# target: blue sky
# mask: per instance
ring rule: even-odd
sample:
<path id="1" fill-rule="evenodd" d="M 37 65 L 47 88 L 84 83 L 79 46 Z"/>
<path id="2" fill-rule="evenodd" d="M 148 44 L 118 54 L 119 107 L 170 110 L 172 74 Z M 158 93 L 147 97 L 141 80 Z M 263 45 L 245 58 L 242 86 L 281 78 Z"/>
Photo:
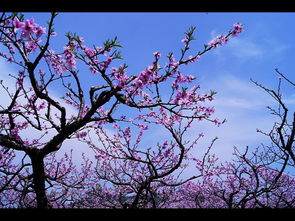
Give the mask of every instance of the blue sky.
<path id="1" fill-rule="evenodd" d="M 152 52 L 159 51 L 162 55 L 162 65 L 166 63 L 165 56 L 168 52 L 174 52 L 175 56 L 179 55 L 185 31 L 191 26 L 196 26 L 195 40 L 191 45 L 191 54 L 197 53 L 204 45 L 219 34 L 226 34 L 233 24 L 237 22 L 244 24 L 244 32 L 221 47 L 213 50 L 201 57 L 200 61 L 188 67 L 185 71 L 197 77 L 197 83 L 201 85 L 205 91 L 213 90 L 218 92 L 214 105 L 217 110 L 216 115 L 221 119 L 225 118 L 229 121 L 221 127 L 217 128 L 211 125 L 195 125 L 196 131 L 204 132 L 206 136 L 199 151 L 205 150 L 206 145 L 216 136 L 220 137 L 213 150 L 223 159 L 229 158 L 234 145 L 242 147 L 248 145 L 256 146 L 263 142 L 268 142 L 262 136 L 256 133 L 256 128 L 270 129 L 274 120 L 265 107 L 272 104 L 272 99 L 250 81 L 250 77 L 275 90 L 277 83 L 277 76 L 274 69 L 278 68 L 283 73 L 294 81 L 294 74 L 295 66 L 294 62 L 295 52 L 294 23 L 295 17 L 294 13 L 203 13 L 124 13 L 75 13 L 65 12 L 58 15 L 55 21 L 55 30 L 58 34 L 51 45 L 54 50 L 60 51 L 66 42 L 65 32 L 76 32 L 85 39 L 85 44 L 89 46 L 100 45 L 107 39 L 117 36 L 122 46 L 121 50 L 124 61 L 129 66 L 127 70 L 128 74 L 135 74 L 145 69 L 151 62 L 153 58 Z M 50 17 L 49 13 L 25 13 L 27 18 L 34 17 L 36 22 L 42 26 Z M 284 93 L 291 111 L 295 109 L 295 97 L 294 88 L 289 87 Z M 85 73 L 83 77 L 86 87 L 91 81 L 91 73 Z"/>
<path id="2" fill-rule="evenodd" d="M 272 84 L 272 78 L 268 77 L 274 70 L 277 66 L 283 73 L 288 73 L 292 71 L 292 67 L 293 49 L 295 41 L 291 29 L 295 17 L 294 13 L 185 13 L 123 13 L 75 13 L 65 12 L 59 14 L 55 21 L 55 29 L 58 35 L 51 44 L 53 48 L 59 49 L 63 47 L 66 40 L 64 34 L 69 31 L 76 32 L 85 39 L 85 43 L 92 47 L 93 44 L 100 45 L 107 39 L 117 36 L 123 47 L 121 51 L 125 62 L 129 65 L 128 72 L 138 72 L 144 69 L 151 62 L 153 51 L 160 51 L 164 56 L 169 52 L 179 53 L 182 45 L 181 40 L 184 36 L 184 32 L 191 26 L 197 26 L 195 34 L 197 40 L 192 43 L 192 52 L 202 50 L 203 44 L 207 43 L 214 37 L 219 34 L 226 34 L 235 22 L 243 23 L 245 31 L 238 37 L 225 46 L 206 54 L 197 65 L 194 66 L 196 75 L 202 79 L 207 80 L 221 75 L 220 70 L 231 73 L 243 80 L 249 80 L 250 77 Z M 48 13 L 27 13 L 28 17 L 33 16 L 36 18 L 36 22 L 43 23 L 50 18 Z"/>

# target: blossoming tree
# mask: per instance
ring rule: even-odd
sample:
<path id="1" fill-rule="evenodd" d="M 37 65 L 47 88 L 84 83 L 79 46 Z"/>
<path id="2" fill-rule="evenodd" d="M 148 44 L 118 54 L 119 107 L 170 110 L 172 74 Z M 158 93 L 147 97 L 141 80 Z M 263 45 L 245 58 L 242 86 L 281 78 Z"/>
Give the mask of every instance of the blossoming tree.
<path id="1" fill-rule="evenodd" d="M 269 138 L 270 144 L 263 144 L 252 150 L 248 147 L 242 152 L 241 148 L 236 147 L 234 152 L 235 160 L 230 162 L 218 163 L 217 159 L 211 156 L 211 160 L 207 160 L 205 165 L 200 159 L 193 159 L 197 162 L 196 171 L 204 170 L 205 172 L 201 179 L 196 182 L 188 182 L 174 192 L 171 202 L 168 206 L 199 208 L 294 208 L 295 204 L 295 197 L 294 158 L 295 112 L 290 111 L 285 102 L 281 93 L 281 83 L 283 79 L 289 86 L 294 87 L 294 83 L 283 75 L 277 68 L 276 71 L 279 75 L 279 85 L 277 90 L 272 90 L 253 80 L 251 81 L 270 95 L 275 101 L 275 106 L 268 108 L 277 119 L 269 132 L 264 132 L 258 129 L 256 131 Z"/>
<path id="2" fill-rule="evenodd" d="M 0 120 L 0 181 L 1 207 L 35 207 L 39 208 L 81 206 L 87 202 L 76 202 L 85 193 L 85 186 L 98 185 L 106 198 L 113 191 L 112 203 L 100 206 L 116 207 L 118 206 L 131 208 L 151 206 L 157 207 L 159 203 L 157 199 L 158 190 L 163 189 L 162 194 L 167 194 L 165 187 L 178 186 L 205 174 L 201 173 L 185 180 L 177 180 L 175 175 L 185 168 L 190 159 L 188 153 L 197 143 L 202 134 L 196 135 L 196 139 L 192 141 L 185 140 L 185 135 L 194 121 L 204 120 L 219 125 L 223 122 L 213 118 L 214 108 L 205 105 L 213 99 L 215 92 L 200 94 L 200 86 L 191 86 L 196 78 L 182 72 L 181 67 L 198 61 L 203 54 L 226 43 L 231 38 L 242 32 L 242 27 L 238 22 L 226 35 L 218 36 L 205 46 L 203 50 L 188 56 L 190 45 L 194 38 L 194 26 L 185 32 L 180 57 L 176 58 L 172 52 L 167 55 L 167 62 L 165 66 L 160 65 L 161 55 L 159 51 L 153 54 L 153 62 L 137 75 L 127 74 L 128 64 L 112 65 L 122 58 L 118 50 L 121 46 L 116 38 L 104 42 L 102 46 L 89 47 L 84 43 L 84 39 L 76 34 L 66 33 L 67 43 L 59 53 L 50 48 L 51 41 L 56 35 L 53 27 L 56 13 L 52 13 L 46 28 L 37 24 L 33 18 L 25 19 L 23 15 L 16 13 L 10 14 L 2 13 L 0 21 L 1 58 L 18 67 L 18 74 L 10 76 L 15 82 L 15 89 L 8 88 L 2 80 L 1 87 L 10 99 L 8 106 L 1 104 Z M 94 149 L 97 162 L 93 170 L 93 164 L 85 155 L 79 169 L 73 163 L 71 153 L 67 153 L 62 157 L 57 156 L 64 142 L 70 139 L 77 139 Z M 143 135 L 152 126 L 161 127 L 167 131 L 171 137 L 151 148 L 143 148 L 140 143 Z M 84 89 L 82 82 L 83 75 L 97 75 L 97 85 Z M 52 89 L 57 87 L 65 93 L 61 100 L 52 95 Z M 108 134 L 106 129 L 109 124 L 113 126 L 114 134 Z M 116 193 L 107 185 L 102 185 L 101 181 L 114 185 Z M 70 104 L 77 112 L 71 113 L 65 106 Z M 119 114 L 123 107 L 133 115 Z M 134 140 L 130 134 L 138 131 L 138 135 Z M 26 136 L 24 131 L 29 131 L 33 138 Z M 123 197 L 133 192 L 134 198 Z M 90 132 L 96 136 L 89 136 Z M 163 91 L 164 86 L 167 90 Z"/>

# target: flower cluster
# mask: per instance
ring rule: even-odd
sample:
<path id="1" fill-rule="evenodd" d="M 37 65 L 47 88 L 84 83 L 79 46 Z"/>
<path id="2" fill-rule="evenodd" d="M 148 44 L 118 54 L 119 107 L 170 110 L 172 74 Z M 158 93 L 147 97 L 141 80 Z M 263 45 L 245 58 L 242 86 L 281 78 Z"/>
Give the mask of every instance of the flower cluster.
<path id="1" fill-rule="evenodd" d="M 46 59 L 48 63 L 50 63 L 54 70 L 56 74 L 60 75 L 61 74 L 66 70 L 66 67 L 63 65 L 65 61 L 60 54 L 55 54 L 55 51 L 53 50 L 49 50 L 49 54 L 44 58 Z"/>
<path id="2" fill-rule="evenodd" d="M 108 57 L 106 61 L 103 61 L 100 65 L 101 68 L 103 69 L 107 69 L 111 62 L 112 62 L 113 58 L 112 57 Z"/>
<path id="3" fill-rule="evenodd" d="M 222 35 L 219 35 L 215 38 L 210 41 L 209 44 L 211 47 L 216 48 L 219 46 L 220 46 L 228 42 L 229 40 L 229 35 L 234 36 L 236 36 L 243 31 L 242 25 L 238 23 L 233 24 L 234 28 L 230 33 L 230 34 L 226 36 Z"/>
<path id="4" fill-rule="evenodd" d="M 180 105 L 186 105 L 190 106 L 190 104 L 194 103 L 197 99 L 197 94 L 193 91 L 186 91 L 184 88 L 183 90 L 178 92 L 176 95 L 176 96 L 173 101 L 175 104 Z"/>
<path id="5" fill-rule="evenodd" d="M 21 38 L 25 39 L 30 40 L 32 39 L 32 35 L 35 35 L 37 39 L 41 39 L 39 38 L 46 32 L 46 28 L 44 28 L 35 23 L 34 18 L 32 18 L 23 22 L 21 21 L 20 21 L 16 16 L 12 22 L 12 23 L 14 27 L 14 31 L 16 32 L 19 30 L 21 30 L 22 31 L 21 36 Z"/>
<path id="6" fill-rule="evenodd" d="M 154 67 L 152 66 L 148 66 L 146 70 L 142 71 L 139 75 L 135 80 L 133 83 L 133 86 L 137 88 L 142 88 L 146 85 L 151 85 L 153 82 L 153 78 L 155 75 Z"/>
<path id="7" fill-rule="evenodd" d="M 234 30 L 233 30 L 231 35 L 234 36 L 236 36 L 243 31 L 243 29 L 242 24 L 239 23 L 235 23 L 234 26 Z"/>
<path id="8" fill-rule="evenodd" d="M 85 131 L 80 132 L 75 134 L 76 138 L 84 138 L 89 134 Z"/>
<path id="9" fill-rule="evenodd" d="M 209 42 L 209 45 L 215 48 L 217 48 L 217 47 L 222 45 L 228 42 L 229 40 L 229 38 L 225 36 L 221 35 L 218 35 L 218 36 Z"/>
<path id="10" fill-rule="evenodd" d="M 113 76 L 116 81 L 117 79 L 118 85 L 119 87 L 124 88 L 126 86 L 128 78 L 127 74 L 124 70 L 125 68 L 126 67 L 122 66 L 118 68 L 113 67 L 110 69 L 114 72 L 111 73 L 112 78 Z"/>
<path id="11" fill-rule="evenodd" d="M 72 69 L 76 67 L 76 62 L 75 55 L 73 51 L 74 42 L 72 41 L 64 47 L 64 51 L 65 61 L 67 65 L 67 68 L 71 70 Z"/>
<path id="12" fill-rule="evenodd" d="M 174 89 L 178 90 L 179 88 L 179 83 L 191 83 L 195 78 L 195 77 L 191 75 L 183 76 L 184 75 L 180 72 L 178 72 L 175 80 L 173 81 L 172 86 Z"/>

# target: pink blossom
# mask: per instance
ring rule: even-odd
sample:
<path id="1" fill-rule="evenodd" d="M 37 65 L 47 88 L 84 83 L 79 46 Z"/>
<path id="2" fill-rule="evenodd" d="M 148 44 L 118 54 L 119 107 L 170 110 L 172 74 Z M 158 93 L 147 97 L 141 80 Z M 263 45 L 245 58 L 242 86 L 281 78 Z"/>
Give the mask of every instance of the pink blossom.
<path id="1" fill-rule="evenodd" d="M 31 20 L 26 20 L 25 22 L 25 26 L 21 29 L 23 30 L 22 35 L 23 38 L 30 39 L 30 35 L 32 34 L 36 34 L 37 30 L 36 27 L 37 29 L 37 25 L 34 21 L 34 18 L 29 19 Z"/>
<path id="2" fill-rule="evenodd" d="M 118 124 L 113 124 L 114 129 L 115 128 L 118 128 Z"/>
<path id="3" fill-rule="evenodd" d="M 217 48 L 219 46 L 224 44 L 228 42 L 229 38 L 226 37 L 222 35 L 218 35 L 216 38 L 212 39 L 209 43 L 209 45 L 215 48 Z"/>
<path id="4" fill-rule="evenodd" d="M 69 44 L 64 47 L 64 52 L 67 65 L 69 69 L 72 69 L 76 67 L 76 64 L 75 55 L 71 49 L 69 45 L 71 44 Z"/>
<path id="5" fill-rule="evenodd" d="M 15 60 L 11 57 L 8 57 L 7 61 L 11 63 Z"/>
<path id="6" fill-rule="evenodd" d="M 238 23 L 236 23 L 232 26 L 234 26 L 234 29 L 232 33 L 232 36 L 237 36 L 237 34 L 241 33 L 243 30 L 242 25 Z"/>
<path id="7" fill-rule="evenodd" d="M 138 128 L 142 129 L 143 130 L 148 130 L 149 126 L 148 128 L 148 125 L 138 124 Z"/>
<path id="8" fill-rule="evenodd" d="M 205 134 L 201 133 L 197 136 L 202 137 L 204 137 L 204 135 Z"/>
<path id="9" fill-rule="evenodd" d="M 216 119 L 212 122 L 216 123 L 214 124 L 218 126 L 218 128 L 221 124 L 221 123 L 218 119 Z"/>
<path id="10" fill-rule="evenodd" d="M 84 42 L 84 38 L 83 37 L 79 37 L 79 40 L 82 44 Z"/>
<path id="11" fill-rule="evenodd" d="M 165 149 L 166 149 L 168 145 L 168 141 L 165 141 L 163 144 L 162 148 Z"/>
<path id="12" fill-rule="evenodd" d="M 190 62 L 195 62 L 199 60 L 200 60 L 200 56 L 199 55 L 195 56 L 190 55 L 188 58 L 189 58 Z"/>
<path id="13" fill-rule="evenodd" d="M 83 138 L 87 136 L 87 132 L 83 131 L 83 132 L 76 133 L 76 137 L 79 138 Z"/>
<path id="14" fill-rule="evenodd" d="M 106 61 L 102 62 L 100 66 L 104 69 L 107 69 L 109 65 L 112 61 L 113 60 L 112 57 L 108 57 Z"/>
<path id="15" fill-rule="evenodd" d="M 100 72 L 94 68 L 96 67 L 90 66 L 89 67 L 89 71 L 90 69 L 91 73 L 96 74 Z"/>
<path id="16" fill-rule="evenodd" d="M 161 56 L 160 52 L 157 51 L 152 54 L 157 58 L 155 59 L 159 59 Z"/>
<path id="17" fill-rule="evenodd" d="M 46 29 L 44 26 L 44 28 L 40 26 L 39 26 L 36 31 L 36 34 L 37 38 L 41 37 L 42 35 L 46 33 Z"/>
<path id="18" fill-rule="evenodd" d="M 17 17 L 13 20 L 12 24 L 13 22 L 14 27 L 14 31 L 23 30 L 25 26 L 25 23 L 24 22 L 20 22 L 18 18 Z"/>
<path id="19" fill-rule="evenodd" d="M 114 72 L 111 74 L 118 82 L 118 86 L 124 88 L 124 86 L 125 86 L 128 79 L 127 73 L 124 71 L 123 67 L 117 68 L 112 67 L 111 70 Z"/>
<path id="20" fill-rule="evenodd" d="M 28 53 L 32 53 L 31 52 L 36 50 L 38 47 L 34 41 L 29 41 L 25 43 L 26 48 Z"/>
<path id="21" fill-rule="evenodd" d="M 82 48 L 86 54 L 87 56 L 91 57 L 95 55 L 95 50 L 93 50 L 85 46 L 82 46 Z"/>

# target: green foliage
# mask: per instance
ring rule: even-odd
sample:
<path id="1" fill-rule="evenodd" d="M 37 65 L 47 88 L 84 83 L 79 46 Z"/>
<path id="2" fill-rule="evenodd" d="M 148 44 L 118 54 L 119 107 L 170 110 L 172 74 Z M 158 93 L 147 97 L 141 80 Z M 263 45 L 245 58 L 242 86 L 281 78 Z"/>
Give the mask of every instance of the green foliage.
<path id="1" fill-rule="evenodd" d="M 11 19 L 14 19 L 16 16 L 20 21 L 24 21 L 24 15 L 21 13 L 13 12 L 11 16 Z"/>
<path id="2" fill-rule="evenodd" d="M 79 43 L 81 43 L 80 37 L 75 33 L 69 32 L 68 31 L 65 35 L 68 39 L 70 41 L 75 41 Z"/>
<path id="3" fill-rule="evenodd" d="M 185 32 L 186 38 L 189 40 L 187 41 L 196 40 L 193 35 L 193 34 L 196 29 L 196 27 L 194 26 L 192 26 Z"/>
<path id="4" fill-rule="evenodd" d="M 117 40 L 117 36 L 114 36 L 116 37 L 112 40 L 109 39 L 106 41 L 104 43 L 105 50 L 108 50 L 112 48 L 113 47 L 122 47 Z"/>

